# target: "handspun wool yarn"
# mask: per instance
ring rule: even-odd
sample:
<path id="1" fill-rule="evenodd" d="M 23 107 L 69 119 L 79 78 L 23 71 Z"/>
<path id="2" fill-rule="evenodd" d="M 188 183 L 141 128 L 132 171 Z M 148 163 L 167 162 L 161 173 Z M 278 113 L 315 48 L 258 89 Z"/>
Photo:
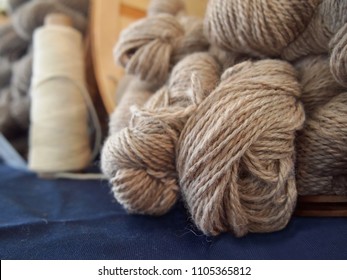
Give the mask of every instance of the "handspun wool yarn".
<path id="1" fill-rule="evenodd" d="M 280 56 L 283 50 L 305 30 L 321 0 L 309 0 L 305 1 L 297 0 L 282 0 L 278 1 L 264 0 L 255 1 L 251 0 L 210 0 L 207 7 L 205 22 L 205 32 L 212 43 L 220 47 L 231 51 L 260 56 Z"/>
<path id="2" fill-rule="evenodd" d="M 153 95 L 142 109 L 134 111 L 132 121 L 128 127 L 109 137 L 104 145 L 101 163 L 103 172 L 109 177 L 114 195 L 129 213 L 157 215 L 165 214 L 175 203 L 179 196 L 179 189 L 177 178 L 175 155 L 178 138 L 188 118 L 194 110 L 197 101 L 203 99 L 217 85 L 220 74 L 220 66 L 208 53 L 197 53 L 186 57 L 175 66 L 167 84 Z M 192 83 L 192 72 L 194 74 Z"/>
<path id="3" fill-rule="evenodd" d="M 332 53 L 331 60 L 331 68 L 336 80 L 346 87 L 347 82 L 346 55 L 346 43 L 347 1 L 335 0 L 310 0 L 306 1 L 292 0 L 282 0 L 278 1 L 262 0 L 258 1 L 246 0 L 210 0 L 205 21 L 205 30 L 212 43 L 228 50 L 260 56 L 281 57 L 287 60 L 291 61 L 310 54 L 323 54 Z"/>
<path id="4" fill-rule="evenodd" d="M 177 10 L 173 4 L 173 11 L 166 10 L 164 13 L 150 12 L 151 15 L 132 24 L 121 33 L 114 51 L 116 61 L 125 68 L 127 73 L 135 75 L 146 81 L 159 86 L 163 85 L 167 79 L 171 68 L 180 60 L 187 55 L 194 52 L 206 51 L 210 45 L 203 33 L 203 25 L 202 20 L 193 17 L 183 16 L 173 16 Z M 151 6 L 154 11 L 155 3 Z M 157 3 L 162 3 L 162 1 L 154 1 Z M 164 9 L 160 8 L 158 12 Z"/>
<path id="5" fill-rule="evenodd" d="M 330 67 L 333 74 L 336 80 L 343 86 L 347 87 L 347 22 L 339 31 L 338 31 L 330 42 L 330 48 L 331 54 Z M 347 4 L 345 9 L 347 11 Z"/>
<path id="6" fill-rule="evenodd" d="M 347 91 L 333 98 L 326 104 L 316 109 L 306 122 L 304 128 L 299 134 L 297 138 L 297 183 L 299 195 L 320 195 L 324 194 L 335 195 L 347 195 L 347 134 Z"/>
<path id="7" fill-rule="evenodd" d="M 339 84 L 334 78 L 330 70 L 329 59 L 328 55 L 313 55 L 302 58 L 294 64 L 298 72 L 299 79 L 302 89 L 301 101 L 303 102 L 305 108 L 305 112 L 308 117 L 317 109 L 329 102 L 333 98 L 341 93 L 345 92 L 346 88 Z"/>
<path id="8" fill-rule="evenodd" d="M 242 236 L 249 232 L 269 232 L 279 230 L 286 226 L 294 210 L 297 196 L 294 167 L 295 148 L 294 143 L 296 131 L 302 127 L 305 118 L 302 104 L 298 99 L 301 93 L 295 70 L 286 62 L 274 60 L 262 60 L 258 62 L 243 62 L 227 70 L 223 75 L 219 85 L 196 109 L 187 122 L 180 136 L 177 146 L 177 157 L 176 162 L 182 194 L 193 220 L 199 229 L 209 235 L 216 235 L 223 232 L 232 232 L 237 236 Z"/>

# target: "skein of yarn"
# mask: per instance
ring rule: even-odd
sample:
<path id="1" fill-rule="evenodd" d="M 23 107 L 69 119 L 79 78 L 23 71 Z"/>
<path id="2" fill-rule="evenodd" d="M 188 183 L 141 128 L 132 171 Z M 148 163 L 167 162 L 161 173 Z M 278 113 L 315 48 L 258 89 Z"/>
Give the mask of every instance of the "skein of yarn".
<path id="1" fill-rule="evenodd" d="M 34 32 L 36 28 L 43 25 L 45 17 L 49 14 L 56 13 L 61 13 L 66 15 L 72 19 L 74 27 L 81 32 L 84 33 L 87 25 L 86 18 L 80 13 L 64 5 L 58 1 L 50 0 L 35 0 L 24 4 L 12 15 L 11 19 L 14 27 L 18 36 L 25 40 L 30 41 Z"/>
<path id="2" fill-rule="evenodd" d="M 209 235 L 216 235 L 223 232 L 232 232 L 239 237 L 251 232 L 272 232 L 284 228 L 292 215 L 296 202 L 297 195 L 294 168 L 294 158 L 295 150 L 294 143 L 296 131 L 302 127 L 305 118 L 302 104 L 298 100 L 301 92 L 296 77 L 296 73 L 292 66 L 286 62 L 274 60 L 262 60 L 258 62 L 243 62 L 229 69 L 223 74 L 221 83 L 197 108 L 195 113 L 189 118 L 180 136 L 177 146 L 177 158 L 176 162 L 182 194 L 193 220 L 199 229 Z"/>
<path id="3" fill-rule="evenodd" d="M 129 212 L 142 214 L 161 215 L 169 211 L 176 201 L 179 195 L 175 162 L 176 143 L 186 121 L 194 110 L 197 100 L 202 100 L 215 86 L 218 82 L 220 74 L 220 66 L 208 53 L 197 53 L 186 57 L 175 66 L 167 84 L 148 100 L 143 109 L 134 111 L 133 119 L 129 126 L 118 133 L 110 136 L 103 147 L 101 162 L 103 171 L 110 179 L 112 190 L 116 198 Z M 202 81 L 193 85 L 193 93 L 191 77 L 192 73 Z"/>
<path id="4" fill-rule="evenodd" d="M 91 151 L 89 143 L 88 124 L 88 112 L 87 101 L 89 97 L 85 85 L 83 52 L 82 37 L 80 33 L 69 25 L 69 19 L 62 15 L 54 15 L 47 19 L 48 24 L 36 30 L 34 36 L 34 53 L 31 98 L 32 98 L 30 136 L 29 167 L 34 171 L 51 173 L 67 171 L 75 171 L 85 168 L 91 160 Z M 60 24 L 55 24 L 56 19 Z M 61 21 L 65 26 L 60 25 Z"/>
<path id="5" fill-rule="evenodd" d="M 304 104 L 306 116 L 310 116 L 314 111 L 327 103 L 333 98 L 341 93 L 345 92 L 346 88 L 340 85 L 334 78 L 330 70 L 329 59 L 328 55 L 322 55 L 316 56 L 308 56 L 301 59 L 294 64 L 297 70 L 300 83 L 302 87 L 302 91 L 301 100 Z"/>
<path id="6" fill-rule="evenodd" d="M 333 75 L 338 82 L 345 87 L 347 87 L 347 22 L 339 31 L 338 31 L 330 42 L 331 57 L 330 62 L 330 67 Z M 347 4 L 346 7 L 347 10 Z"/>
<path id="7" fill-rule="evenodd" d="M 339 0 L 330 0 L 328 1 L 320 1 L 313 16 L 303 32 L 294 40 L 290 43 L 282 53 L 282 57 L 288 60 L 292 61 L 298 58 L 311 54 L 321 54 L 329 52 L 329 43 L 331 50 L 333 47 L 330 42 L 333 38 L 335 34 L 339 32 L 340 28 L 342 28 L 347 21 L 347 16 L 346 12 L 347 6 L 347 2 Z"/>
<path id="8" fill-rule="evenodd" d="M 291 42 L 304 32 L 321 0 L 309 0 L 305 1 L 297 0 L 282 0 L 278 1 L 264 0 L 255 1 L 251 0 L 210 0 L 208 4 L 204 23 L 205 27 L 205 31 L 211 43 L 230 51 L 263 57 L 263 56 L 278 57 L 287 46 Z"/>
<path id="9" fill-rule="evenodd" d="M 347 166 L 347 93 L 345 92 L 333 98 L 326 104 L 316 109 L 315 111 L 306 122 L 304 129 L 299 134 L 297 140 L 297 182 L 299 195 L 321 195 L 325 194 L 332 195 L 347 195 L 347 173 L 346 175 Z"/>
<path id="10" fill-rule="evenodd" d="M 203 33 L 203 25 L 200 19 L 188 17 L 176 17 L 168 13 L 160 13 L 140 20 L 130 25 L 127 29 L 123 30 L 115 47 L 114 54 L 116 61 L 125 68 L 127 73 L 135 75 L 150 83 L 160 86 L 167 80 L 170 70 L 177 62 L 187 55 L 196 52 L 207 51 L 209 44 Z"/>

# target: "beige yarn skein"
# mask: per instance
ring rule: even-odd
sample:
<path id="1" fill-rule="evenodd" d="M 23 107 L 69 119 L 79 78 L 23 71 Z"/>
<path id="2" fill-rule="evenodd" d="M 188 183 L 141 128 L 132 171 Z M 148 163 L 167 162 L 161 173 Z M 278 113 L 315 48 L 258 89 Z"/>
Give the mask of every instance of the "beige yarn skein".
<path id="1" fill-rule="evenodd" d="M 297 0 L 281 0 L 277 1 L 267 0 L 210 0 L 208 4 L 204 25 L 205 25 L 205 31 L 211 43 L 230 51 L 260 56 L 268 56 L 273 57 L 280 56 L 283 50 L 305 30 L 321 0 L 309 0 L 305 1 Z"/>
<path id="2" fill-rule="evenodd" d="M 297 182 L 299 195 L 320 195 L 324 194 L 335 195 L 347 195 L 347 122 L 347 92 L 344 92 L 330 100 L 328 103 L 316 109 L 314 113 L 306 122 L 304 129 L 299 134 L 297 141 Z"/>
<path id="3" fill-rule="evenodd" d="M 168 12 L 153 15 L 138 21 L 129 26 L 127 29 L 123 30 L 115 47 L 114 52 L 117 63 L 123 66 L 128 74 L 133 74 L 150 83 L 161 86 L 165 83 L 172 67 L 180 60 L 187 55 L 196 52 L 206 51 L 210 45 L 203 33 L 203 25 L 202 20 L 193 17 L 183 16 L 173 16 Z M 150 15 L 154 14 L 151 11 Z"/>
<path id="4" fill-rule="evenodd" d="M 169 211 L 176 201 L 179 195 L 175 158 L 176 146 L 180 133 L 184 126 L 186 121 L 194 110 L 197 100 L 202 100 L 208 93 L 212 91 L 218 82 L 220 74 L 219 64 L 207 53 L 197 53 L 186 57 L 175 66 L 167 84 L 162 88 L 150 99 L 142 110 L 134 111 L 133 119 L 129 126 L 108 138 L 102 151 L 101 164 L 103 172 L 109 177 L 114 195 L 129 213 L 134 213 L 156 215 L 161 215 Z M 194 82 L 193 92 L 191 86 L 191 77 L 193 73 L 202 82 L 198 83 Z"/>
<path id="5" fill-rule="evenodd" d="M 287 60 L 292 61 L 310 54 L 326 54 L 331 53 L 331 60 L 330 64 L 331 70 L 336 80 L 343 85 L 347 85 L 347 65 L 346 61 L 347 45 L 347 37 L 346 33 L 347 25 L 347 1 L 335 0 L 281 0 L 277 1 L 267 0 L 254 1 L 250 0 L 210 0 L 205 20 L 205 30 L 211 43 L 228 50 L 263 57 L 281 57 Z"/>
<path id="6" fill-rule="evenodd" d="M 216 235 L 223 232 L 232 232 L 237 236 L 242 236 L 250 232 L 270 232 L 279 230 L 286 226 L 293 212 L 296 202 L 297 195 L 294 170 L 295 132 L 302 127 L 304 120 L 304 112 L 302 104 L 298 100 L 301 92 L 296 77 L 296 73 L 292 66 L 286 62 L 274 60 L 262 60 L 258 62 L 243 62 L 229 69 L 223 74 L 221 83 L 198 107 L 188 120 L 177 144 L 177 166 L 182 194 L 193 220 L 199 229 L 209 235 Z"/>
<path id="7" fill-rule="evenodd" d="M 339 84 L 334 78 L 330 70 L 329 59 L 328 55 L 319 55 L 317 56 L 308 56 L 301 59 L 294 64 L 298 72 L 298 76 L 302 87 L 302 93 L 301 100 L 304 104 L 306 116 L 310 116 L 314 111 L 327 103 L 333 98 L 341 93 L 345 92 L 346 88 Z"/>

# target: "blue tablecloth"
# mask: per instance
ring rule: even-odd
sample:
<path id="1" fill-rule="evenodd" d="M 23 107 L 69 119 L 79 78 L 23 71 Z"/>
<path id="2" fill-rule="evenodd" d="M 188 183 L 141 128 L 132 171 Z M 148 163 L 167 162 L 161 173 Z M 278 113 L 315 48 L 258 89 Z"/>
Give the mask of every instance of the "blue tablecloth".
<path id="1" fill-rule="evenodd" d="M 161 217 L 153 217 L 128 215 L 113 198 L 107 182 L 97 181 L 49 180 L 40 179 L 30 172 L 15 170 L 0 163 L 0 259 L 7 259 L 347 259 L 347 218 L 304 218 L 294 217 L 285 230 L 269 234 L 250 234 L 243 238 L 236 238 L 227 233 L 214 238 L 205 236 L 194 228 L 181 202 L 170 213 Z"/>

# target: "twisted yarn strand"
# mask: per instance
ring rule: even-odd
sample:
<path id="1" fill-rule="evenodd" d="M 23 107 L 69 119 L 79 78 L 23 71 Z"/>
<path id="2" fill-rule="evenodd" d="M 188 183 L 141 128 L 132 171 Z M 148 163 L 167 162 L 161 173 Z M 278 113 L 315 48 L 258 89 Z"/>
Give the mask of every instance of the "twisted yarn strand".
<path id="1" fill-rule="evenodd" d="M 224 73 L 220 84 L 198 107 L 196 111 L 189 119 L 180 137 L 177 147 L 177 166 L 183 197 L 197 227 L 206 234 L 215 235 L 230 230 L 237 236 L 242 236 L 249 232 L 268 232 L 282 229 L 289 221 L 296 202 L 296 190 L 294 174 L 294 144 L 295 132 L 302 127 L 304 116 L 303 107 L 297 99 L 301 93 L 294 69 L 288 64 L 281 61 L 264 60 L 257 62 L 245 62 L 232 67 Z"/>

